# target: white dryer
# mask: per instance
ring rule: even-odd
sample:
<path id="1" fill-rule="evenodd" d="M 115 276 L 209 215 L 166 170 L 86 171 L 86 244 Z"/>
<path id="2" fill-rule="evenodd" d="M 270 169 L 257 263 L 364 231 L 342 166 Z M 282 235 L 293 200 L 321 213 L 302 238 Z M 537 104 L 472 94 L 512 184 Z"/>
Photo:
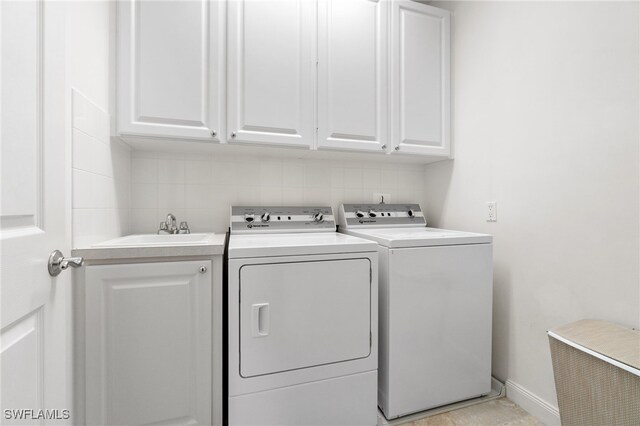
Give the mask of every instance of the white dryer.
<path id="1" fill-rule="evenodd" d="M 492 289 L 492 236 L 426 227 L 426 220 L 419 204 L 384 204 L 378 205 L 346 204 L 341 207 L 339 231 L 374 241 L 379 244 L 379 364 L 378 403 L 386 418 L 390 419 L 488 394 L 491 389 Z"/>
<path id="2" fill-rule="evenodd" d="M 249 207 L 231 208 L 231 226 L 228 250 L 227 317 L 228 325 L 228 388 L 227 413 L 228 423 L 232 425 L 373 425 L 377 423 L 377 270 L 377 245 L 371 241 L 337 233 L 332 207 Z"/>

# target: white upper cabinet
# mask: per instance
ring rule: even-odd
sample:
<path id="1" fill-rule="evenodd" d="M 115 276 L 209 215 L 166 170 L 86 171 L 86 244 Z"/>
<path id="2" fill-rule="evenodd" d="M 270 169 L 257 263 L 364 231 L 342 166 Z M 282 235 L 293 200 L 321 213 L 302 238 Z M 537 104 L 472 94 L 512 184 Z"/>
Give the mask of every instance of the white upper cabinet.
<path id="1" fill-rule="evenodd" d="M 391 123 L 391 137 L 394 151 L 401 153 L 449 157 L 450 152 L 450 19 L 448 11 L 407 0 L 393 0 L 391 16 Z"/>
<path id="2" fill-rule="evenodd" d="M 316 5 L 314 1 L 286 0 L 235 0 L 228 3 L 228 93 L 227 106 L 229 142 L 241 142 L 309 147 L 314 144 L 314 116 L 315 36 L 316 30 L 315 17 Z"/>
<path id="3" fill-rule="evenodd" d="M 388 62 L 387 47 L 388 3 L 384 1 L 358 0 L 320 0 L 318 6 L 318 148 L 328 148 L 350 150 L 386 152 L 388 138 Z"/>
<path id="4" fill-rule="evenodd" d="M 117 128 L 119 134 L 206 139 L 216 141 L 224 140 L 225 84 L 225 1 L 153 1 L 129 0 L 118 3 L 117 100 Z"/>
<path id="5" fill-rule="evenodd" d="M 448 11 L 409 0 L 124 0 L 118 3 L 117 132 L 124 136 L 144 136 L 297 147 L 309 149 L 337 150 L 417 155 L 445 158 L 450 157 L 450 19 Z"/>

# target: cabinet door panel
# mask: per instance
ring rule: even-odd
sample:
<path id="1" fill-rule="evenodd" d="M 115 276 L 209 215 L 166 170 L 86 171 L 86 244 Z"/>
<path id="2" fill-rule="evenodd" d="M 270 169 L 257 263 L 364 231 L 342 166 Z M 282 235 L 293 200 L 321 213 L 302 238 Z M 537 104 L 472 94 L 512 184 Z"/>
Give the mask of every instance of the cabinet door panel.
<path id="1" fill-rule="evenodd" d="M 372 150 L 383 152 L 387 139 L 387 28 L 388 4 L 384 2 L 376 2 L 368 0 L 320 0 L 318 19 L 319 26 L 318 89 L 318 147 L 358 150 Z"/>
<path id="2" fill-rule="evenodd" d="M 211 296 L 212 280 L 211 261 L 191 261 L 122 265 L 88 266 L 86 270 L 86 288 L 85 292 L 86 314 L 85 336 L 86 352 L 86 415 L 88 424 L 144 424 L 168 422 L 172 424 L 211 424 L 212 359 Z M 198 271 L 203 266 L 207 267 L 204 273 Z"/>
<path id="3" fill-rule="evenodd" d="M 167 136 L 220 140 L 224 98 L 224 2 L 192 1 L 147 1 L 133 0 L 118 5 L 118 130 L 121 134 Z M 216 137 L 212 137 L 211 131 L 216 131 Z"/>
<path id="4" fill-rule="evenodd" d="M 315 51 L 315 23 L 313 2 L 292 0 L 264 1 L 247 1 L 237 0 L 229 4 L 228 128 L 231 142 L 263 143 L 299 146 L 312 146 L 314 134 L 313 129 L 314 100 L 313 91 Z"/>
<path id="5" fill-rule="evenodd" d="M 406 0 L 394 0 L 392 8 L 392 83 L 392 138 L 395 151 L 403 153 L 445 156 L 450 155 L 449 128 L 450 117 L 449 104 L 450 95 L 449 80 L 449 12 L 444 10 Z"/>

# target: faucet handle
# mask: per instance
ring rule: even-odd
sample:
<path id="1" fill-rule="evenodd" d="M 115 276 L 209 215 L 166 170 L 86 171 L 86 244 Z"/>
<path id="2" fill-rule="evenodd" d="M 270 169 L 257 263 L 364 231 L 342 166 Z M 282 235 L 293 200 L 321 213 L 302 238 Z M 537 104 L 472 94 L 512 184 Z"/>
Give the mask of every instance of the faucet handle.
<path id="1" fill-rule="evenodd" d="M 159 229 L 157 233 L 159 234 L 163 232 L 168 232 L 168 227 L 166 222 L 160 222 L 159 227 Z"/>
<path id="2" fill-rule="evenodd" d="M 180 221 L 179 231 L 180 233 L 184 233 L 189 234 L 190 232 L 190 230 L 187 221 L 182 221 L 181 223 Z"/>

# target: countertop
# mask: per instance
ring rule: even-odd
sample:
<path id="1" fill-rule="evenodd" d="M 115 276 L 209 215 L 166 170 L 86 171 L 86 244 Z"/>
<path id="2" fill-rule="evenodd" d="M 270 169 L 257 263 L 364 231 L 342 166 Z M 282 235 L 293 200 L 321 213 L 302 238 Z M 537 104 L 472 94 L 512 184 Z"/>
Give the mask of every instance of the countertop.
<path id="1" fill-rule="evenodd" d="M 101 243 L 85 248 L 76 248 L 72 250 L 72 256 L 81 256 L 87 261 L 103 261 L 140 259 L 186 257 L 201 256 L 213 256 L 222 255 L 224 251 L 225 239 L 225 234 L 218 234 L 210 233 L 202 243 L 192 244 L 171 243 L 148 245 L 109 245 L 105 243 Z"/>

